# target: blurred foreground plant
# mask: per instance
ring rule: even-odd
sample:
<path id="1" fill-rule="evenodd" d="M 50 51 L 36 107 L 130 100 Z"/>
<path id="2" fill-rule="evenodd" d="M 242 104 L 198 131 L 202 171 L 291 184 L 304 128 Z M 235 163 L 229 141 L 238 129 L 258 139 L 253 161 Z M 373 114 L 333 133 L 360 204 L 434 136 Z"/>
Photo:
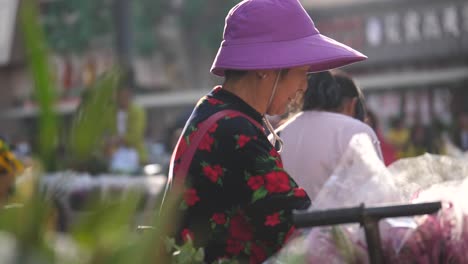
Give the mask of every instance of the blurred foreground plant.
<path id="1" fill-rule="evenodd" d="M 182 191 L 173 187 L 162 208 L 158 202 L 145 207 L 145 223 L 153 227 L 142 232 L 138 232 L 136 220 L 141 213 L 139 206 L 142 200 L 142 193 L 128 193 L 120 199 L 85 199 L 89 204 L 70 228 L 70 233 L 58 233 L 55 228 L 59 209 L 50 196 L 46 196 L 40 189 L 40 176 L 56 167 L 59 159 L 57 150 L 58 136 L 58 120 L 54 111 L 56 96 L 49 64 L 45 39 L 38 19 L 37 2 L 32 0 L 24 0 L 21 7 L 21 27 L 24 34 L 26 48 L 28 52 L 28 61 L 34 81 L 40 115 L 40 162 L 26 169 L 16 182 L 17 193 L 9 199 L 10 203 L 0 209 L 0 259 L 2 264 L 55 263 L 75 264 L 172 263 L 178 264 L 203 263 L 204 256 L 203 249 L 196 249 L 190 241 L 181 246 L 170 238 L 177 225 L 177 211 Z M 113 106 L 111 101 L 119 80 L 119 72 L 115 71 L 105 75 L 96 82 L 79 108 L 69 136 L 65 139 L 69 164 L 78 166 L 94 158 L 101 139 L 105 134 L 110 111 Z M 220 260 L 215 263 L 233 264 L 238 262 L 227 260 Z"/>
<path id="2" fill-rule="evenodd" d="M 115 93 L 118 86 L 120 75 L 118 69 L 108 73 L 102 76 L 87 90 L 82 98 L 81 104 L 76 113 L 73 119 L 69 137 L 66 141 L 66 151 L 69 155 L 68 165 L 73 167 L 74 169 L 97 170 L 94 165 L 103 160 L 102 153 L 103 145 L 102 140 L 110 126 L 116 104 L 115 103 Z"/>
<path id="3" fill-rule="evenodd" d="M 54 84 L 52 72 L 49 68 L 48 53 L 44 33 L 38 18 L 37 2 L 31 0 L 21 1 L 20 14 L 21 27 L 23 34 L 29 68 L 33 78 L 34 84 L 34 91 L 39 108 L 39 153 L 41 161 L 45 167 L 51 169 L 56 166 L 54 157 L 58 141 L 58 130 L 56 114 L 54 110 L 56 99 L 56 91 Z"/>

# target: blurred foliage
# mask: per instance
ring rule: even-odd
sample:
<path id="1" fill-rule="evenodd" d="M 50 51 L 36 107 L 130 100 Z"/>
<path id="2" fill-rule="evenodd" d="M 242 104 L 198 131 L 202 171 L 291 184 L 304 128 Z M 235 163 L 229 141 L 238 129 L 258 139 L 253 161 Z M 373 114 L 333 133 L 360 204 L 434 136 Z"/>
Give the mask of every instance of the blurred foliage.
<path id="1" fill-rule="evenodd" d="M 161 47 L 159 46 L 157 41 L 156 30 L 157 26 L 166 14 L 170 6 L 170 0 L 135 0 L 131 2 L 133 14 L 133 26 L 136 54 L 139 56 L 147 56 L 152 55 L 154 51 Z"/>
<path id="2" fill-rule="evenodd" d="M 196 42 L 202 47 L 212 50 L 217 50 L 222 39 L 222 35 L 224 27 L 224 22 L 226 15 L 231 8 L 241 1 L 239 0 L 227 0 L 223 1 L 211 0 L 186 0 L 181 8 L 180 17 L 182 27 L 187 34 L 192 36 L 192 41 Z"/>
<path id="3" fill-rule="evenodd" d="M 54 51 L 58 53 L 82 53 L 88 49 L 93 41 L 97 38 L 107 37 L 112 39 L 113 33 L 112 4 L 112 0 L 82 0 L 78 1 L 62 0 L 56 0 L 54 1 L 48 1 L 41 4 L 42 19 L 47 35 L 47 39 L 49 44 Z"/>
<path id="4" fill-rule="evenodd" d="M 69 137 L 66 142 L 66 152 L 69 156 L 69 164 L 73 166 L 80 166 L 86 163 L 91 159 L 95 159 L 99 158 L 99 153 L 102 149 L 102 141 L 113 117 L 112 115 L 116 106 L 115 102 L 116 90 L 118 86 L 120 75 L 118 69 L 102 75 L 92 86 L 87 89 L 82 97 L 81 103 L 74 116 L 72 123 Z"/>
<path id="5" fill-rule="evenodd" d="M 174 1 L 168 0 L 132 0 L 131 4 L 132 14 L 132 34 L 136 54 L 140 56 L 148 56 L 163 47 L 158 42 L 157 30 L 165 16 L 172 15 L 178 16 L 183 33 L 193 36 L 188 39 L 194 45 L 210 49 L 216 49 L 221 39 L 224 25 L 224 20 L 227 12 L 241 0 L 227 0 L 223 1 L 213 0 L 181 0 L 181 6 L 174 6 Z M 42 20 L 50 47 L 56 52 L 62 54 L 76 53 L 80 54 L 91 48 L 94 41 L 105 41 L 101 45 L 112 47 L 114 43 L 114 37 L 115 32 L 113 14 L 113 0 L 82 0 L 78 1 L 64 0 L 45 1 L 41 5 Z"/>
<path id="6" fill-rule="evenodd" d="M 56 100 L 56 90 L 54 86 L 53 75 L 49 68 L 48 53 L 45 39 L 42 27 L 37 21 L 39 21 L 36 3 L 31 1 L 23 1 L 21 8 L 21 24 L 29 67 L 34 81 L 34 92 L 37 99 L 39 110 L 39 152 L 40 158 L 45 167 L 51 169 L 56 166 L 54 157 L 57 145 L 58 135 L 58 124 L 54 107 Z"/>
<path id="7" fill-rule="evenodd" d="M 21 176 L 22 180 L 17 182 L 17 190 L 27 189 L 30 191 L 18 193 L 10 199 L 13 203 L 0 208 L 0 259 L 2 264 L 25 264 L 34 263 L 95 264 L 152 263 L 201 263 L 194 261 L 200 258 L 200 254 L 192 255 L 192 252 L 203 252 L 195 248 L 189 243 L 181 246 L 173 245 L 166 249 L 165 238 L 170 235 L 176 215 L 174 210 L 179 191 L 174 190 L 173 195 L 166 199 L 164 212 L 157 210 L 160 203 L 155 203 L 152 208 L 148 208 L 150 212 L 144 220 L 153 227 L 143 232 L 138 231 L 136 224 L 141 198 L 141 193 L 128 193 L 121 199 L 97 200 L 90 200 L 86 208 L 73 223 L 68 233 L 59 233 L 55 231 L 55 222 L 58 208 L 54 204 L 50 196 L 43 193 L 37 180 L 42 173 L 37 166 L 29 169 Z M 185 256 L 183 262 L 174 256 Z M 176 254 L 172 253 L 177 249 Z"/>

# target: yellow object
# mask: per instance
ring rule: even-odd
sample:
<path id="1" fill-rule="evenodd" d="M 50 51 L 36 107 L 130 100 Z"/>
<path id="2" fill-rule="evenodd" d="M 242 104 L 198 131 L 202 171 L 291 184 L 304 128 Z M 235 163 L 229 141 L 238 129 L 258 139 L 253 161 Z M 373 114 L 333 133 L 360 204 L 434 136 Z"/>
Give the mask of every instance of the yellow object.
<path id="1" fill-rule="evenodd" d="M 397 156 L 398 158 L 402 158 L 405 156 L 404 151 L 404 149 L 409 141 L 410 136 L 410 132 L 409 129 L 403 128 L 401 129 L 391 129 L 388 133 L 387 138 L 390 144 L 395 147 L 395 148 L 397 152 Z"/>
<path id="2" fill-rule="evenodd" d="M 22 164 L 9 149 L 7 145 L 4 141 L 0 139 L 0 201 L 4 201 L 8 196 L 10 190 L 14 184 L 15 180 L 15 177 L 19 174 L 23 172 L 24 168 Z"/>

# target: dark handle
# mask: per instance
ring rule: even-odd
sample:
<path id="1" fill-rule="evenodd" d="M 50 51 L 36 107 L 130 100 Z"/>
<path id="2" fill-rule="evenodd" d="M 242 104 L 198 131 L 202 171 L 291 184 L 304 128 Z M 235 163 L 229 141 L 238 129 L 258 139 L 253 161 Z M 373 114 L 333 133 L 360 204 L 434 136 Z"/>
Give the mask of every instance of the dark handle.
<path id="1" fill-rule="evenodd" d="M 377 219 L 393 217 L 400 217 L 436 213 L 441 207 L 441 202 L 432 202 L 430 203 L 422 203 L 418 204 L 402 205 L 379 207 L 364 208 L 363 205 L 357 207 L 327 210 L 315 211 L 304 213 L 297 213 L 293 214 L 293 221 L 296 226 L 300 228 L 303 227 L 309 227 L 340 224 L 355 223 L 362 223 L 364 218 L 367 217 Z"/>

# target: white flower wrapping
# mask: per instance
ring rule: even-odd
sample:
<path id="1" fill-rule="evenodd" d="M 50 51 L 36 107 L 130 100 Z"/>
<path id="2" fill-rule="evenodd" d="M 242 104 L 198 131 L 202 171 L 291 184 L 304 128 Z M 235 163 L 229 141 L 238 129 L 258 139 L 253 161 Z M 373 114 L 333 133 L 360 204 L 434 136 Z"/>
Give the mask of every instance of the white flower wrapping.
<path id="1" fill-rule="evenodd" d="M 444 206 L 436 215 L 401 218 L 385 219 L 380 222 L 380 227 L 383 251 L 387 263 L 468 263 L 468 164 L 467 155 L 459 155 L 452 157 L 426 154 L 418 157 L 399 160 L 387 168 L 377 156 L 370 138 L 366 135 L 361 134 L 354 137 L 338 166 L 317 195 L 309 210 L 317 210 L 358 206 L 363 202 L 367 207 L 397 204 L 442 201 Z M 301 235 L 284 247 L 275 257 L 270 259 L 267 263 L 313 263 L 368 263 L 367 249 L 363 230 L 356 224 L 329 227 L 319 227 L 301 231 Z"/>

